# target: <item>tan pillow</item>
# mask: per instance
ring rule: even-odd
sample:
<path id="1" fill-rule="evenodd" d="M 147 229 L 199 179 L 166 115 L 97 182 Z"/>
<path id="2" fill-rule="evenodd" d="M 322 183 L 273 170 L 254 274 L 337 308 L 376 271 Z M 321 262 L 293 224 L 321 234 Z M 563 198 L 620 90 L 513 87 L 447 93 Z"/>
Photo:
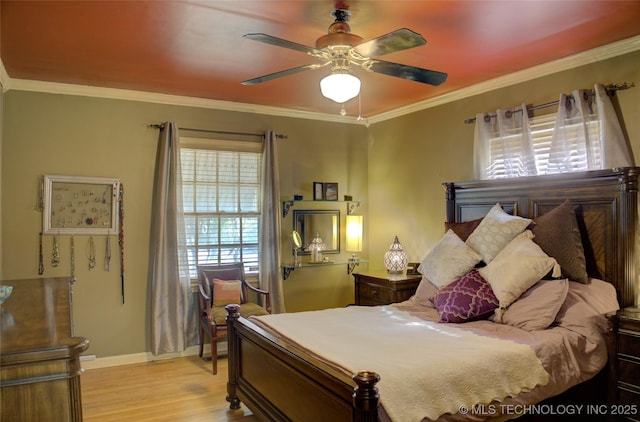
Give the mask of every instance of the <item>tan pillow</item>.
<path id="1" fill-rule="evenodd" d="M 214 288 L 213 299 L 213 306 L 224 306 L 228 304 L 241 304 L 241 281 L 237 280 L 224 280 L 214 279 L 213 284 Z"/>
<path id="2" fill-rule="evenodd" d="M 418 304 L 429 307 L 433 308 L 433 304 L 431 300 L 438 292 L 438 290 L 424 275 L 415 293 L 411 298 L 412 301 Z"/>
<path id="3" fill-rule="evenodd" d="M 539 246 L 532 241 L 533 236 L 530 230 L 527 230 L 514 239 L 498 254 L 494 260 L 485 267 L 477 269 L 479 273 L 491 286 L 495 295 L 499 300 L 500 308 L 505 309 L 550 271 L 554 268 L 554 276 L 560 272 L 555 259 L 546 255 Z"/>
<path id="4" fill-rule="evenodd" d="M 581 236 L 573 207 L 568 200 L 559 206 L 535 219 L 536 225 L 532 230 L 534 237 L 533 241 L 540 246 L 546 254 L 556 259 L 561 268 L 562 275 L 571 280 L 586 284 L 590 282 L 586 268 L 586 261 Z"/>
<path id="5" fill-rule="evenodd" d="M 569 287 L 569 281 L 566 279 L 558 280 L 541 280 L 527 291 L 517 300 L 509 306 L 502 316 L 502 323 L 517 327 L 528 331 L 543 330 L 549 327 L 554 321 L 561 307 L 565 301 Z"/>

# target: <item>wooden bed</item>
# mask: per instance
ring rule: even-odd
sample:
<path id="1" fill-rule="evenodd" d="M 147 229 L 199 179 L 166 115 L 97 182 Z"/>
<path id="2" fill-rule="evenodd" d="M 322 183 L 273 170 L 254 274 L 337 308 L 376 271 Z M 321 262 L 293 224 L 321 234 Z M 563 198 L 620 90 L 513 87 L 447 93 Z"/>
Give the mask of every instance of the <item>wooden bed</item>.
<path id="1" fill-rule="evenodd" d="M 636 257 L 638 225 L 638 178 L 640 167 L 493 181 L 480 181 L 456 183 L 445 183 L 447 222 L 464 222 L 484 216 L 495 203 L 499 202 L 507 212 L 530 218 L 538 217 L 569 199 L 573 204 L 581 231 L 589 276 L 608 281 L 616 287 L 620 307 L 634 305 L 638 276 Z M 295 421 L 377 421 L 379 417 L 379 397 L 375 385 L 379 378 L 375 372 L 363 371 L 350 378 L 314 357 L 300 348 L 278 339 L 239 315 L 237 305 L 228 305 L 229 377 L 227 391 L 231 409 L 237 409 L 242 401 L 260 420 Z M 606 373 L 592 380 L 601 398 L 605 390 L 597 383 L 606 382 Z M 563 394 L 552 399 L 564 400 Z"/>

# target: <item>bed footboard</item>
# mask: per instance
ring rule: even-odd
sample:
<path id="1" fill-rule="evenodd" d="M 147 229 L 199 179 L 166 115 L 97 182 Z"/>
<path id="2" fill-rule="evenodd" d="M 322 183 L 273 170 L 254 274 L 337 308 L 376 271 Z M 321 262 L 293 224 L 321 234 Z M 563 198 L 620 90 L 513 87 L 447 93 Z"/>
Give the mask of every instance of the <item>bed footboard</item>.
<path id="1" fill-rule="evenodd" d="M 311 421 L 362 421 L 373 422 L 378 420 L 379 396 L 376 384 L 380 378 L 374 371 L 361 371 L 351 377 L 335 369 L 301 349 L 287 344 L 239 315 L 239 305 L 227 305 L 228 346 L 229 364 L 229 380 L 227 386 L 227 399 L 231 409 L 238 409 L 241 401 L 258 417 L 263 420 L 294 421 L 300 420 Z"/>

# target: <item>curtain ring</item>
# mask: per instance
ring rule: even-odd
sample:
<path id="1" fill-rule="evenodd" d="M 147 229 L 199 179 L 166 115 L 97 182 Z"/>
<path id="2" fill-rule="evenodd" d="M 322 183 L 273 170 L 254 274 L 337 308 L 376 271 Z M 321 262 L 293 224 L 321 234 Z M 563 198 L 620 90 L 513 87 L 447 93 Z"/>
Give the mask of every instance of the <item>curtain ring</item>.
<path id="1" fill-rule="evenodd" d="M 511 118 L 513 114 L 513 111 L 511 110 L 506 110 L 504 114 L 506 118 Z"/>
<path id="2" fill-rule="evenodd" d="M 491 120 L 492 116 L 488 114 L 485 114 L 484 119 L 483 117 L 484 122 L 489 123 Z"/>
<path id="3" fill-rule="evenodd" d="M 572 101 L 576 101 L 572 93 L 571 95 L 567 95 L 565 101 L 565 108 L 569 111 L 571 111 L 573 107 Z"/>

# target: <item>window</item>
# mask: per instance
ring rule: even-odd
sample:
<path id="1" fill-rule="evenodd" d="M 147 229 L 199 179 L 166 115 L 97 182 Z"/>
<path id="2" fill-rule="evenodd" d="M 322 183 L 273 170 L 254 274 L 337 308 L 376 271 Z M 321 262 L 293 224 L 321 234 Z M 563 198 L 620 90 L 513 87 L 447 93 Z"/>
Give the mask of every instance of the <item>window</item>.
<path id="1" fill-rule="evenodd" d="M 621 126 L 619 117 L 609 98 L 618 88 L 614 85 L 610 90 L 597 83 L 594 90 L 575 90 L 570 94 L 561 94 L 558 101 L 529 108 L 525 105 L 511 109 L 498 109 L 495 114 L 480 114 L 474 119 L 476 124 L 474 140 L 474 175 L 478 180 L 563 173 L 621 167 L 635 166 L 632 152 Z M 557 112 L 530 118 L 528 111 L 558 105 Z M 522 111 L 527 109 L 527 114 L 523 116 Z"/>
<path id="2" fill-rule="evenodd" d="M 261 165 L 262 157 L 260 143 L 241 141 L 200 140 L 181 138 L 181 160 L 183 201 L 188 257 L 189 273 L 192 278 L 197 278 L 196 265 L 209 264 L 221 264 L 242 261 L 245 265 L 245 273 L 258 273 L 259 255 L 258 239 L 261 207 Z"/>
<path id="3" fill-rule="evenodd" d="M 521 154 L 516 153 L 521 147 L 521 134 L 515 133 L 490 139 L 489 145 L 490 151 L 489 165 L 487 169 L 487 179 L 493 179 L 523 176 L 528 175 Z M 531 142 L 535 162 L 536 174 L 541 175 L 553 173 L 558 173 L 549 164 L 551 156 L 551 142 L 556 123 L 557 112 L 530 118 L 529 123 Z M 569 122 L 563 129 L 568 140 L 563 147 L 556 150 L 556 154 L 561 155 L 564 162 L 568 163 L 572 171 L 578 171 L 587 170 L 594 167 L 587 167 L 587 153 L 576 140 L 585 129 L 583 121 L 573 123 Z M 595 117 L 586 122 L 586 129 L 589 134 L 589 139 L 599 141 L 599 122 Z M 596 162 L 591 164 L 597 168 L 601 165 L 600 154 L 596 153 L 591 155 Z M 596 148 L 596 152 L 600 150 Z"/>

